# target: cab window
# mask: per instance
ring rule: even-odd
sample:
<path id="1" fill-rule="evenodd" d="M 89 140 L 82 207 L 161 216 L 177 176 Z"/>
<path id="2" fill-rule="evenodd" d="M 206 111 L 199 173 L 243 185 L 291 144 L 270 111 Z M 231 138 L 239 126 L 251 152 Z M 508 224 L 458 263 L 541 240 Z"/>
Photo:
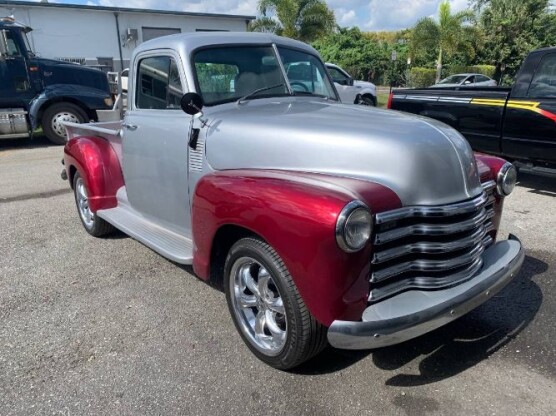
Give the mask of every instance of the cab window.
<path id="1" fill-rule="evenodd" d="M 552 53 L 545 56 L 540 63 L 531 83 L 527 96 L 530 98 L 556 98 L 556 54 Z"/>
<path id="2" fill-rule="evenodd" d="M 11 31 L 3 31 L 6 35 L 7 47 L 7 55 L 13 57 L 22 56 L 20 49 L 20 48 L 16 39 Z"/>
<path id="3" fill-rule="evenodd" d="M 174 59 L 167 56 L 154 57 L 144 58 L 139 62 L 137 74 L 136 97 L 136 107 L 139 109 L 180 109 L 180 102 L 183 92 L 178 67 Z"/>

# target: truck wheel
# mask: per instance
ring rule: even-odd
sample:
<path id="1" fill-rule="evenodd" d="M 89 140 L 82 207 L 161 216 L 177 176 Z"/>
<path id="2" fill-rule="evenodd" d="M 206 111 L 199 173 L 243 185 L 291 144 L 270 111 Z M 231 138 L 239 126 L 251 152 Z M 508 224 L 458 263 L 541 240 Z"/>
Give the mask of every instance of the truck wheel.
<path id="1" fill-rule="evenodd" d="M 311 316 L 282 260 L 271 246 L 256 238 L 244 238 L 235 243 L 230 250 L 226 260 L 224 271 L 224 283 L 228 306 L 235 325 L 242 338 L 251 351 L 262 361 L 277 369 L 285 370 L 298 366 L 318 353 L 327 345 L 326 328 L 320 324 Z"/>
<path id="2" fill-rule="evenodd" d="M 100 218 L 90 210 L 88 196 L 88 192 L 85 183 L 79 173 L 75 173 L 73 185 L 75 200 L 80 219 L 86 231 L 93 236 L 100 237 L 108 234 L 114 231 L 116 229 L 109 223 Z"/>
<path id="3" fill-rule="evenodd" d="M 359 104 L 369 106 L 376 106 L 376 98 L 369 94 L 367 94 L 359 98 L 360 99 Z"/>
<path id="4" fill-rule="evenodd" d="M 65 102 L 61 102 L 52 105 L 47 108 L 43 114 L 41 123 L 45 134 L 50 141 L 56 144 L 65 144 L 67 140 L 67 135 L 66 130 L 62 123 L 68 121 L 68 122 L 81 123 L 85 122 L 88 118 L 87 114 L 78 106 L 74 104 Z"/>

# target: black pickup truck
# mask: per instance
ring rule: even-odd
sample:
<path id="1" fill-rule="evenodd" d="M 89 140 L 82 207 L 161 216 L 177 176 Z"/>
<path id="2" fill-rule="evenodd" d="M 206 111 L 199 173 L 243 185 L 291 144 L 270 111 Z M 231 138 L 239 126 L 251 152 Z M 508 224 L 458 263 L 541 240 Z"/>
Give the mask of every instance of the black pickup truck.
<path id="1" fill-rule="evenodd" d="M 437 119 L 457 129 L 467 138 L 474 150 L 502 156 L 515 162 L 520 169 L 540 173 L 548 173 L 552 175 L 556 173 L 556 47 L 539 49 L 530 53 L 523 63 L 512 88 L 494 87 L 483 88 L 463 87 L 443 89 L 404 89 L 394 90 L 389 97 L 388 108 L 417 114 Z"/>

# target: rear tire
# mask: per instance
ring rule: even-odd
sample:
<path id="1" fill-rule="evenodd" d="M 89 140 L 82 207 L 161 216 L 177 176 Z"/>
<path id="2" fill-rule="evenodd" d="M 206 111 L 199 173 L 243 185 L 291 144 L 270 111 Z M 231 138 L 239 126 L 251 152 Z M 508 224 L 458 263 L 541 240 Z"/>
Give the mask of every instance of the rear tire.
<path id="1" fill-rule="evenodd" d="M 63 102 L 59 103 L 56 103 L 48 107 L 44 112 L 41 122 L 46 137 L 53 143 L 62 145 L 67 142 L 67 133 L 61 122 L 68 121 L 78 123 L 83 123 L 89 119 L 89 118 L 83 109 L 72 103 Z"/>
<path id="2" fill-rule="evenodd" d="M 101 237 L 109 234 L 115 231 L 115 229 L 112 225 L 96 215 L 90 210 L 88 198 L 88 191 L 84 181 L 77 171 L 74 176 L 73 183 L 74 195 L 77 209 L 82 225 L 89 234 L 95 237 Z"/>
<path id="3" fill-rule="evenodd" d="M 229 251 L 224 268 L 224 284 L 228 306 L 235 325 L 243 340 L 253 354 L 268 365 L 281 370 L 286 370 L 298 366 L 317 354 L 327 345 L 326 328 L 315 320 L 308 310 L 282 260 L 271 246 L 257 238 L 244 238 L 235 243 Z"/>

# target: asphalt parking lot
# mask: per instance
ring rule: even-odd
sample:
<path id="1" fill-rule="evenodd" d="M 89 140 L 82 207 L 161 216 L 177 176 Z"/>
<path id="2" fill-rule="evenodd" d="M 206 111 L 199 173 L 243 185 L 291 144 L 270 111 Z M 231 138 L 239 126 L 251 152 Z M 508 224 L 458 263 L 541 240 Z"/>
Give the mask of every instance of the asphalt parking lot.
<path id="1" fill-rule="evenodd" d="M 92 239 L 81 227 L 67 181 L 60 180 L 62 147 L 50 146 L 44 138 L 24 144 L 0 141 L 0 415 L 55 414 L 72 415 L 77 414 L 298 415 L 515 414 L 528 415 L 555 414 L 556 402 L 556 180 L 523 175 L 515 192 L 507 199 L 501 234 L 516 233 L 528 250 L 520 277 L 491 301 L 456 322 L 417 339 L 398 346 L 374 351 L 351 352 L 330 349 L 292 373 L 280 372 L 258 362 L 244 346 L 230 319 L 223 294 L 193 276 L 190 269 L 173 264 L 121 233 L 107 239 Z"/>

